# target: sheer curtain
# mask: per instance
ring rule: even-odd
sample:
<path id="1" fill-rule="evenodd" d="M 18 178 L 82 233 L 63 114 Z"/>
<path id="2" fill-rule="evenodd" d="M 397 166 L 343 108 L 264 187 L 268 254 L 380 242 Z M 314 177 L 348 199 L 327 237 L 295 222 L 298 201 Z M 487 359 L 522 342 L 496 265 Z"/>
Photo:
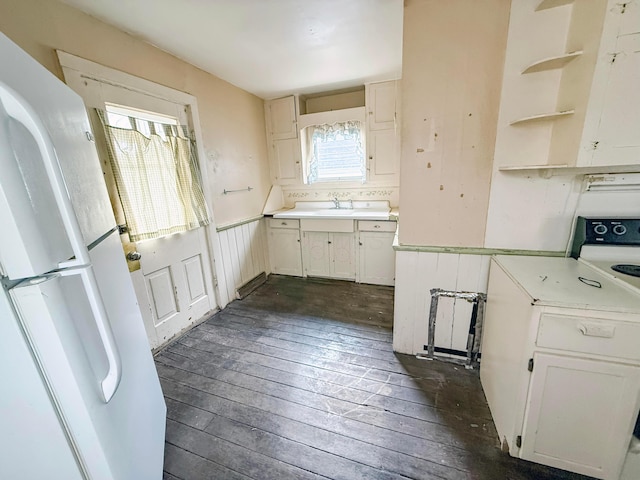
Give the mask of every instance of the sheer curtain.
<path id="1" fill-rule="evenodd" d="M 188 137 L 188 129 L 184 126 L 162 124 L 133 117 L 118 115 L 125 124 L 118 122 L 119 126 L 110 125 L 109 114 L 102 110 L 96 109 L 103 125 L 107 142 L 107 149 L 118 192 L 123 208 L 131 241 L 137 241 L 156 238 L 201 227 L 211 223 L 204 196 L 194 140 Z"/>
<path id="2" fill-rule="evenodd" d="M 314 125 L 305 128 L 305 149 L 306 183 L 310 184 L 320 181 L 328 181 L 353 180 L 364 181 L 366 172 L 364 158 L 365 157 L 363 144 L 362 125 L 360 121 L 349 121 L 330 124 Z"/>

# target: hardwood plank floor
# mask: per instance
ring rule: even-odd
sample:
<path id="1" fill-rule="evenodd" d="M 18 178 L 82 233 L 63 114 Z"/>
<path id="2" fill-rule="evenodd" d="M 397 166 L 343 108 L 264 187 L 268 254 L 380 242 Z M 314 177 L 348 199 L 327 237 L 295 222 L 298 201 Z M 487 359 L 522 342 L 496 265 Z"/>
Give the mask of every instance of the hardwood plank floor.
<path id="1" fill-rule="evenodd" d="M 480 384 L 478 373 L 448 362 L 421 360 L 411 356 L 392 353 L 393 288 L 346 282 L 274 276 L 243 300 L 236 301 L 162 350 L 155 358 L 168 409 L 164 479 L 231 479 L 342 479 L 346 480 L 447 479 L 509 480 L 582 479 L 588 478 L 509 457 L 500 451 L 496 432 Z"/>

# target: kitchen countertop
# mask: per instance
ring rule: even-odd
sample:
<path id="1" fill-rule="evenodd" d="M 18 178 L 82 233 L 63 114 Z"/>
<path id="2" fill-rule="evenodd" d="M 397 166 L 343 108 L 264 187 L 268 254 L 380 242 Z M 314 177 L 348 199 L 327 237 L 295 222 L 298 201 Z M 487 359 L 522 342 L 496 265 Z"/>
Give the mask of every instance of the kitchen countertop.
<path id="1" fill-rule="evenodd" d="M 353 201 L 353 209 L 350 202 L 341 201 L 341 208 L 336 208 L 333 202 L 296 202 L 296 207 L 289 209 L 283 209 L 269 213 L 275 218 L 336 219 L 363 220 L 384 221 L 397 221 L 399 214 L 398 209 L 390 209 L 387 201 Z"/>
<path id="2" fill-rule="evenodd" d="M 532 304 L 539 305 L 621 312 L 640 313 L 640 296 L 629 289 L 620 286 L 617 282 L 596 270 L 572 258 L 548 257 L 537 257 L 498 255 L 493 258 L 503 269 L 532 299 Z M 582 282 L 579 277 L 583 278 L 587 283 Z"/>

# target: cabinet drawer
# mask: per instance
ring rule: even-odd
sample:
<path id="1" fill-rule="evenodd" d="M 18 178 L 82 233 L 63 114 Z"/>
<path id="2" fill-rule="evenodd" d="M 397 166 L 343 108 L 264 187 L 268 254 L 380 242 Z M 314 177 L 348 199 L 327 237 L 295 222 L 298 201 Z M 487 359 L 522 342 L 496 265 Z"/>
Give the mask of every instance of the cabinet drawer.
<path id="1" fill-rule="evenodd" d="M 298 219 L 279 219 L 273 218 L 269 220 L 268 224 L 270 228 L 298 229 L 300 223 Z"/>
<path id="2" fill-rule="evenodd" d="M 536 343 L 540 347 L 615 357 L 633 360 L 640 360 L 640 324 L 628 322 L 613 321 L 604 319 L 558 315 L 543 315 L 541 319 Z"/>
<path id="3" fill-rule="evenodd" d="M 358 227 L 359 231 L 371 231 L 392 232 L 396 231 L 396 221 L 364 221 L 362 220 L 358 222 Z"/>

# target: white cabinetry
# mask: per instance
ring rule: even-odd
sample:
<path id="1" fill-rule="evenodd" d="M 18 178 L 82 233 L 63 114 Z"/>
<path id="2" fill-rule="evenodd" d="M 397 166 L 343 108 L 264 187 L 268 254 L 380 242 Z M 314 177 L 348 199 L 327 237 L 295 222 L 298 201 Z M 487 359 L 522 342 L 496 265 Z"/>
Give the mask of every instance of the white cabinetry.
<path id="1" fill-rule="evenodd" d="M 274 100 L 272 100 L 265 103 L 266 117 L 268 133 L 270 133 L 272 140 L 280 140 L 293 138 L 297 138 L 297 127 L 295 103 L 295 96 L 290 96 Z"/>
<path id="2" fill-rule="evenodd" d="M 269 219 L 268 223 L 269 227 L 268 232 L 269 236 L 268 240 L 271 269 L 272 273 L 295 276 L 302 276 L 302 261 L 300 240 L 299 221 L 289 219 L 285 220 L 273 219 Z"/>
<path id="3" fill-rule="evenodd" d="M 501 441 L 512 456 L 607 480 L 618 480 L 640 405 L 640 315 L 640 302 L 637 296 L 572 259 L 497 257 L 491 264 L 482 342 L 481 381 Z M 598 289 L 578 282 L 580 276 L 598 280 L 603 287 Z"/>
<path id="4" fill-rule="evenodd" d="M 353 233 L 335 232 L 326 232 L 304 231 L 303 236 L 303 259 L 305 276 L 316 276 L 352 280 L 356 278 L 355 255 L 355 238 Z"/>
<path id="5" fill-rule="evenodd" d="M 359 238 L 358 247 L 359 257 L 358 282 L 363 283 L 394 286 L 395 281 L 395 252 L 393 249 L 393 243 L 396 227 L 396 222 L 390 221 L 358 221 L 358 234 Z"/>
<path id="6" fill-rule="evenodd" d="M 640 380 L 640 367 L 611 362 L 564 356 L 559 352 L 551 354 L 535 352 L 533 356 L 534 369 L 531 375 L 527 412 L 522 435 L 521 458 L 602 478 L 618 479 L 618 466 L 622 464 L 629 440 L 621 434 L 631 428 L 630 418 L 634 418 Z M 603 443 L 603 439 L 611 440 Z"/>
<path id="7" fill-rule="evenodd" d="M 398 113 L 399 100 L 398 95 L 398 81 L 388 81 L 366 85 L 367 133 L 367 157 L 368 181 L 372 183 L 380 183 L 397 185 L 399 180 L 400 141 L 399 136 Z"/>
<path id="8" fill-rule="evenodd" d="M 267 143 L 269 147 L 269 156 L 271 177 L 272 183 L 282 185 L 299 183 L 301 178 L 300 169 L 300 146 L 297 129 L 295 97 L 291 96 L 265 102 L 265 114 L 267 133 Z"/>
<path id="9" fill-rule="evenodd" d="M 603 33 L 593 78 L 593 82 L 578 159 L 578 166 L 640 165 L 640 159 L 640 72 L 640 2 L 609 2 L 604 21 Z"/>
<path id="10" fill-rule="evenodd" d="M 614 0 L 571 1 L 565 0 L 525 0 L 512 3 L 509 34 L 502 89 L 501 107 L 497 133 L 495 161 L 501 170 L 544 168 L 576 168 L 596 172 L 640 171 L 640 89 L 636 88 L 640 80 L 640 3 Z"/>

